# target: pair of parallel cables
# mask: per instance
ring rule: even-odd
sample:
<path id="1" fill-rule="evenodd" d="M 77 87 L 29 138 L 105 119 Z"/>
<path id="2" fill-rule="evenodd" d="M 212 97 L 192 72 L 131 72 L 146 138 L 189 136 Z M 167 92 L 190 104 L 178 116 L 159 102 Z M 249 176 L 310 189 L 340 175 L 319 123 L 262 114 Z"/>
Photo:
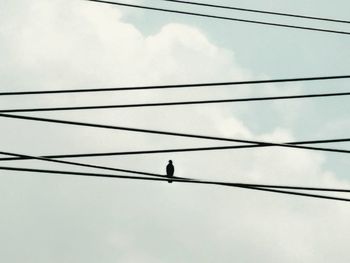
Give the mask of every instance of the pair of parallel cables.
<path id="1" fill-rule="evenodd" d="M 222 20 L 234 22 L 240 22 L 260 25 L 278 27 L 293 29 L 305 30 L 322 32 L 327 33 L 339 34 L 346 35 L 350 35 L 350 31 L 344 31 L 328 29 L 294 25 L 261 21 L 255 20 L 244 19 L 232 17 L 214 15 L 195 12 L 185 11 L 174 9 L 163 8 L 151 6 L 140 5 L 116 1 L 92 0 L 87 0 L 85 1 L 98 2 L 96 3 L 115 5 L 126 7 L 141 9 L 155 11 L 169 13 L 191 16 Z M 218 9 L 234 10 L 239 11 L 272 15 L 305 19 L 312 20 L 329 22 L 346 24 L 350 24 L 350 20 L 345 20 L 310 16 L 286 13 L 268 11 L 236 7 L 219 5 L 209 4 L 199 2 L 195 2 L 175 0 L 159 0 L 165 2 L 170 2 L 180 4 L 197 6 Z"/>

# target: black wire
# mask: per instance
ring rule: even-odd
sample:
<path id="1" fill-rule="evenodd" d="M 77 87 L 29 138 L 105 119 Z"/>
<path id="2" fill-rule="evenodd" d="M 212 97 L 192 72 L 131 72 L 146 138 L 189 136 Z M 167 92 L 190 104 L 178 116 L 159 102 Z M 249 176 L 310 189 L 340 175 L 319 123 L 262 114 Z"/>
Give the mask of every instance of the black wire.
<path id="1" fill-rule="evenodd" d="M 131 151 L 116 152 L 98 153 L 76 154 L 54 155 L 49 155 L 41 156 L 39 157 L 51 159 L 72 158 L 91 157 L 114 156 L 130 155 L 149 154 L 169 153 L 184 152 L 208 151 L 215 150 L 225 150 L 236 149 L 251 148 L 262 147 L 266 147 L 269 145 L 238 145 L 234 146 L 228 146 L 206 147 L 187 148 L 167 149 L 153 150 Z M 285 144 L 301 145 L 304 144 L 317 144 L 330 143 L 345 142 L 349 142 L 350 138 L 346 138 L 342 139 L 322 140 L 313 141 L 286 142 Z M 33 159 L 29 157 L 5 157 L 0 159 L 0 161 L 28 160 Z M 348 150 L 347 153 L 350 153 Z"/>
<path id="2" fill-rule="evenodd" d="M 201 13 L 188 12 L 170 9 L 159 8 L 153 7 L 145 6 L 130 4 L 116 2 L 96 0 L 85 0 L 88 1 L 102 3 L 122 6 L 143 9 L 172 13 L 187 15 L 203 17 L 210 18 L 232 21 L 250 23 L 264 25 L 280 27 L 298 29 L 306 30 L 323 32 L 330 33 L 342 34 L 346 35 L 350 35 L 350 32 L 333 30 L 318 28 L 299 26 L 291 25 L 276 23 L 266 22 L 254 20 L 242 19 L 212 15 L 205 14 Z"/>
<path id="3" fill-rule="evenodd" d="M 79 93 L 96 92 L 103 92 L 135 90 L 165 89 L 186 88 L 210 87 L 217 86 L 222 86 L 245 85 L 259 84 L 274 83 L 295 82 L 312 81 L 329 80 L 340 79 L 345 79 L 350 78 L 350 75 L 342 75 L 338 76 L 311 77 L 299 78 L 290 78 L 282 79 L 262 80 L 243 81 L 227 82 L 223 82 L 201 83 L 183 84 L 163 85 L 144 86 L 124 87 L 109 88 L 91 89 L 81 89 L 59 90 L 45 90 L 13 92 L 0 92 L 0 96 L 23 95 L 28 95 L 51 94 Z"/>
<path id="4" fill-rule="evenodd" d="M 260 191 L 264 191 L 278 193 L 293 195 L 333 200 L 350 202 L 350 199 L 343 198 L 337 197 L 320 195 L 310 194 L 300 192 L 296 192 L 280 190 L 273 189 L 261 187 L 251 186 L 239 183 L 232 183 L 209 181 L 205 181 L 189 179 L 180 179 L 172 178 L 173 183 L 174 182 L 188 183 L 197 184 L 216 185 L 234 187 L 249 189 Z M 140 180 L 153 181 L 164 181 L 168 182 L 168 179 L 147 177 L 133 176 L 126 176 L 106 174 L 100 174 L 83 172 L 64 171 L 52 170 L 36 169 L 22 168 L 12 167 L 0 166 L 0 170 L 18 171 L 29 172 L 55 174 L 72 175 L 94 177 L 114 178 L 123 179 Z M 308 190 L 312 189 L 316 191 L 327 191 L 331 189 L 325 188 L 321 190 L 323 188 L 307 188 Z M 332 191 L 348 192 L 350 190 L 344 189 L 332 189 Z"/>
<path id="5" fill-rule="evenodd" d="M 113 171 L 124 172 L 138 174 L 150 176 L 161 177 L 163 178 L 167 176 L 166 175 L 162 175 L 151 173 L 124 169 L 108 167 L 104 166 L 100 166 L 82 163 L 66 161 L 50 159 L 50 158 L 34 156 L 8 152 L 0 151 L 0 154 L 14 156 L 22 158 L 33 159 L 45 161 L 50 162 L 65 164 L 83 167 L 87 167 L 92 168 L 101 169 Z"/>
<path id="6" fill-rule="evenodd" d="M 207 4 L 199 2 L 195 2 L 176 0 L 159 0 L 162 1 L 172 2 L 179 3 L 193 5 L 200 6 L 218 8 L 232 10 L 242 11 L 246 12 L 250 12 L 266 14 L 282 16 L 285 16 L 297 18 L 301 18 L 315 20 L 332 22 L 345 23 L 350 23 L 350 21 L 346 20 L 342 20 L 329 18 L 325 18 L 312 16 L 300 15 L 288 13 L 275 12 L 262 10 L 243 8 L 236 7 L 230 6 L 217 5 L 211 4 Z"/>
<path id="7" fill-rule="evenodd" d="M 336 93 L 314 94 L 298 95 L 284 96 L 264 97 L 246 98 L 234 99 L 212 100 L 188 101 L 167 102 L 153 103 L 126 104 L 114 105 L 105 105 L 87 106 L 65 107 L 59 107 L 37 108 L 8 109 L 0 110 L 1 113 L 32 112 L 62 111 L 83 110 L 109 109 L 116 108 L 141 108 L 148 107 L 171 106 L 179 106 L 190 105 L 209 104 L 228 103 L 243 102 L 260 101 L 275 100 L 297 99 L 314 98 L 326 97 L 343 96 L 349 96 L 350 92 L 345 92 L 341 93 Z"/>
<path id="8" fill-rule="evenodd" d="M 10 114 L 6 114 L 0 113 L 0 117 L 28 120 L 44 122 L 65 124 L 79 126 L 108 129 L 119 130 L 152 134 L 153 134 L 182 137 L 203 139 L 210 140 L 225 141 L 246 143 L 253 144 L 269 146 L 277 146 L 291 148 L 305 149 L 312 150 L 320 151 L 348 153 L 350 152 L 346 150 L 337 149 L 333 149 L 317 147 L 304 146 L 279 143 L 264 142 L 248 140 L 227 138 L 211 136 L 191 134 L 172 132 L 156 130 L 144 129 L 127 127 L 98 124 L 91 123 L 70 121 L 64 120 L 52 119 L 36 117 L 23 116 Z"/>
<path id="9" fill-rule="evenodd" d="M 42 157 L 13 153 L 8 152 L 0 151 L 0 154 L 13 156 L 20 157 L 29 158 L 49 162 L 65 164 L 76 166 L 93 168 L 114 171 L 123 172 L 136 174 L 143 175 L 158 177 L 163 178 L 168 178 L 167 175 L 164 175 L 146 172 L 140 171 L 110 167 L 104 166 L 100 166 L 82 163 L 57 160 L 54 160 Z M 235 183 L 228 183 L 237 185 L 268 188 L 290 189 L 297 190 L 320 191 L 339 192 L 343 192 L 350 193 L 350 189 L 343 189 L 325 188 L 305 187 L 295 186 L 275 185 L 257 184 Z M 173 176 L 172 179 L 195 180 L 189 178 L 177 177 Z M 217 183 L 226 184 L 226 182 L 215 182 Z"/>

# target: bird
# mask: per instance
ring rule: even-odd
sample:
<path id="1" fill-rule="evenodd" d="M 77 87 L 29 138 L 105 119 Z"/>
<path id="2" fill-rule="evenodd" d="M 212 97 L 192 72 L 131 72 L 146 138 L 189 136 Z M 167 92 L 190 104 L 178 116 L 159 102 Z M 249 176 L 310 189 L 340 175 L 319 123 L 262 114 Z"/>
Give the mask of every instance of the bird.
<path id="1" fill-rule="evenodd" d="M 174 173 L 174 169 L 175 170 L 173 165 L 172 160 L 169 160 L 169 162 L 166 167 L 167 178 L 168 177 L 173 177 Z M 170 181 L 169 179 L 168 183 L 172 183 L 171 179 Z"/>

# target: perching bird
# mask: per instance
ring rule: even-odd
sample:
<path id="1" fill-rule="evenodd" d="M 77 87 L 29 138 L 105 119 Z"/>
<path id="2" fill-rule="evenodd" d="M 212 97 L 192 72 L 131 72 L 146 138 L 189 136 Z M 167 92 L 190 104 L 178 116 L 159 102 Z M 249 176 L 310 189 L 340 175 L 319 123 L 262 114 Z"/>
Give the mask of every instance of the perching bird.
<path id="1" fill-rule="evenodd" d="M 175 171 L 173 164 L 172 165 L 172 160 L 169 160 L 169 162 L 167 166 L 166 167 L 166 172 L 168 177 L 173 177 L 174 173 L 174 169 Z M 171 179 L 170 181 L 169 179 L 168 183 L 172 183 Z"/>

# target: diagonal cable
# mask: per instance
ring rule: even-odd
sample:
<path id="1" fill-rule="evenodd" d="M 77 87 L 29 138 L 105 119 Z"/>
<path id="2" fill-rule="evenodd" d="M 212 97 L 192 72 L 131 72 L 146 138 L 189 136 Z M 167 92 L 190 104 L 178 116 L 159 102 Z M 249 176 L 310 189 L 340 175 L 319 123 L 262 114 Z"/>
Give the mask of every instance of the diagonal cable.
<path id="1" fill-rule="evenodd" d="M 123 172 L 156 177 L 165 178 L 169 178 L 165 175 L 158 174 L 141 171 L 138 171 L 105 166 L 100 166 L 83 163 L 57 160 L 54 160 L 37 156 L 15 153 L 0 151 L 0 154 L 13 156 L 27 158 L 49 162 L 54 163 L 67 164 L 73 166 L 85 167 L 104 170 Z M 215 181 L 215 183 L 223 185 L 236 185 L 256 187 L 270 188 L 285 189 L 299 190 L 318 191 L 339 192 L 350 193 L 350 189 L 321 188 L 310 187 L 290 186 L 283 185 L 259 184 L 236 183 L 232 183 L 222 182 Z M 172 176 L 171 179 L 190 180 L 195 180 L 194 179 Z M 196 180 L 198 182 L 203 180 Z"/>
<path id="2" fill-rule="evenodd" d="M 332 97 L 349 96 L 350 92 L 343 92 L 339 93 L 312 94 L 299 95 L 279 96 L 261 97 L 232 99 L 210 100 L 184 101 L 167 102 L 149 103 L 128 104 L 110 105 L 102 105 L 84 106 L 62 107 L 35 108 L 9 109 L 0 109 L 0 113 L 7 113 L 30 112 L 40 112 L 61 111 L 84 110 L 108 109 L 129 108 L 136 108 L 168 106 L 184 106 L 189 105 L 212 104 L 227 103 L 246 102 L 263 101 L 280 100 L 299 99 Z"/>
<path id="3" fill-rule="evenodd" d="M 229 21 L 241 22 L 255 24 L 270 26 L 288 28 L 305 30 L 322 32 L 329 33 L 348 35 L 350 35 L 350 32 L 344 31 L 333 30 L 327 29 L 293 25 L 277 23 L 266 22 L 262 21 L 243 19 L 241 19 L 230 17 L 221 16 L 199 13 L 183 11 L 171 9 L 160 8 L 148 6 L 138 5 L 111 1 L 93 0 L 84 0 L 86 1 L 95 2 L 105 4 L 116 5 L 121 6 L 141 9 L 171 13 L 193 16 L 209 18 L 224 20 Z"/>
<path id="4" fill-rule="evenodd" d="M 0 151 L 0 154 L 13 156 L 21 158 L 33 159 L 38 160 L 49 162 L 64 164 L 72 165 L 75 166 L 92 168 L 99 169 L 107 170 L 111 171 L 124 172 L 137 174 L 151 176 L 160 177 L 164 178 L 167 175 L 163 175 L 151 173 L 132 170 L 126 169 L 116 168 L 103 166 L 87 164 L 83 163 L 67 161 L 59 160 L 52 159 L 44 157 L 29 155 L 15 153 Z M 173 178 L 178 178 L 176 177 L 175 177 Z"/>
<path id="5" fill-rule="evenodd" d="M 96 157 L 109 156 L 139 155 L 146 154 L 176 153 L 183 152 L 213 151 L 219 150 L 223 150 L 240 149 L 248 148 L 267 147 L 264 145 L 236 145 L 232 146 L 226 146 L 204 147 L 185 148 L 165 149 L 148 150 L 132 151 L 108 152 L 89 153 L 73 154 L 50 155 L 40 156 L 41 157 L 51 159 L 74 158 Z M 306 144 L 319 144 L 330 143 L 349 142 L 350 138 L 346 138 L 342 139 L 338 139 L 318 140 L 308 141 L 286 142 L 285 144 L 301 145 Z M 27 157 L 5 157 L 0 158 L 0 162 L 1 161 L 29 160 L 33 158 Z M 342 150 L 346 153 L 350 153 L 350 150 Z"/>
<path id="6" fill-rule="evenodd" d="M 320 195 L 289 191 L 259 187 L 242 184 L 229 183 L 225 182 L 205 181 L 196 180 L 190 179 L 177 179 L 176 178 L 172 179 L 173 182 L 186 183 L 197 184 L 216 185 L 250 189 L 259 191 L 263 191 L 276 193 L 294 195 L 308 197 L 325 199 L 350 202 L 350 199 L 337 197 Z M 147 177 L 133 176 L 126 176 L 106 174 L 87 173 L 67 171 L 51 170 L 38 169 L 22 168 L 12 167 L 0 166 L 0 170 L 16 171 L 38 173 L 58 174 L 67 175 L 72 175 L 94 177 L 110 178 L 127 179 L 135 180 L 154 181 L 163 181 L 168 182 L 168 179 Z M 316 191 L 329 191 L 329 190 L 337 192 L 347 192 L 350 190 L 344 189 L 330 189 L 320 190 L 323 188 L 308 188 L 309 190 L 313 189 Z"/>
<path id="7" fill-rule="evenodd" d="M 314 77 L 292 78 L 278 79 L 262 80 L 240 81 L 222 82 L 200 83 L 176 84 L 161 85 L 145 86 L 136 86 L 108 88 L 82 89 L 71 89 L 49 90 L 20 91 L 16 92 L 0 92 L 0 96 L 25 95 L 55 94 L 78 93 L 101 92 L 123 91 L 142 90 L 165 89 L 193 88 L 208 87 L 226 86 L 247 85 L 251 85 L 273 83 L 281 83 L 313 81 L 332 80 L 342 79 L 346 79 L 350 78 L 350 75 L 339 75 L 337 76 L 328 76 Z"/>
<path id="8" fill-rule="evenodd" d="M 163 135 L 181 137 L 193 138 L 200 139 L 221 141 L 238 142 L 258 145 L 267 146 L 277 146 L 290 148 L 305 149 L 310 150 L 331 152 L 348 153 L 348 151 L 346 150 L 317 147 L 304 146 L 300 145 L 294 145 L 282 143 L 277 143 L 267 142 L 248 140 L 227 138 L 211 136 L 203 135 L 192 134 L 173 132 L 156 130 L 136 128 L 129 127 L 100 124 L 73 121 L 54 119 L 35 117 L 23 116 L 19 115 L 7 114 L 0 113 L 0 117 L 19 119 L 43 122 L 64 124 L 69 125 L 89 127 L 106 129 L 119 130 L 133 132 Z"/>
<path id="9" fill-rule="evenodd" d="M 162 1 L 171 2 L 184 4 L 207 7 L 224 9 L 240 11 L 257 13 L 273 15 L 284 16 L 290 17 L 307 19 L 314 20 L 331 22 L 344 23 L 348 24 L 350 21 L 330 18 L 319 17 L 302 15 L 296 14 L 277 12 L 262 10 L 253 9 L 236 7 L 230 6 L 219 5 L 202 3 L 203 2 L 196 2 L 177 0 L 159 0 Z"/>

